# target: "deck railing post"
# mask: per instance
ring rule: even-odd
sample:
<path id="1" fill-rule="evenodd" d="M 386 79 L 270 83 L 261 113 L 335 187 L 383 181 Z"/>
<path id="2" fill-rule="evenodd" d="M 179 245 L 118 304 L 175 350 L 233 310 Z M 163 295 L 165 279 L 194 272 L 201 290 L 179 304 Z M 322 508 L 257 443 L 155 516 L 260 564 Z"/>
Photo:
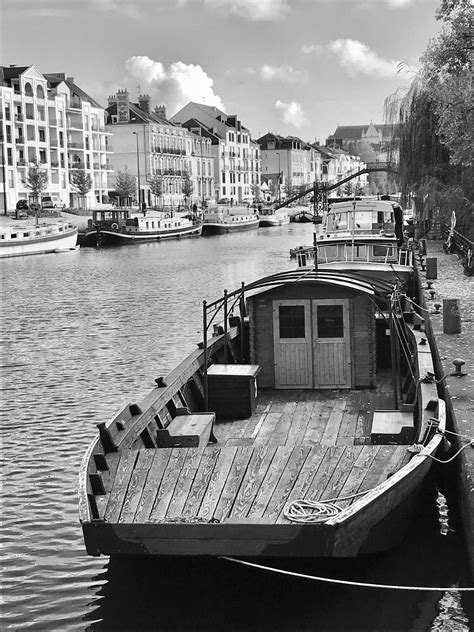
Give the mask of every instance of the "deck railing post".
<path id="1" fill-rule="evenodd" d="M 208 381 L 207 368 L 208 360 L 207 337 L 207 302 L 205 299 L 203 302 L 203 337 L 204 359 L 204 370 L 203 374 L 204 386 L 204 411 L 207 411 L 208 407 Z"/>
<path id="2" fill-rule="evenodd" d="M 242 290 L 239 302 L 240 316 L 240 359 L 242 363 L 244 359 L 244 326 L 245 308 L 244 289 L 245 283 L 242 281 L 241 286 Z"/>
<path id="3" fill-rule="evenodd" d="M 227 364 L 228 354 L 228 305 L 227 294 L 228 294 L 227 290 L 224 290 L 224 336 L 225 334 L 224 343 L 224 364 Z"/>

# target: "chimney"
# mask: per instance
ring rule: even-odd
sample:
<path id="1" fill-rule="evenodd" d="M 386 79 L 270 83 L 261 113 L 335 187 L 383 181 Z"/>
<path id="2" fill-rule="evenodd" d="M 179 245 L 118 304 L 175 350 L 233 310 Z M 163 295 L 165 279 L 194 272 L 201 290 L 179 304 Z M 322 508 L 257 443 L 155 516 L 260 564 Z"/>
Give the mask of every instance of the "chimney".
<path id="1" fill-rule="evenodd" d="M 139 107 L 142 110 L 147 113 L 150 113 L 150 96 L 148 95 L 139 95 L 138 99 Z"/>
<path id="2" fill-rule="evenodd" d="M 164 105 L 158 105 L 160 106 L 155 106 L 154 112 L 156 116 L 157 116 L 160 118 L 166 119 L 166 106 Z"/>
<path id="3" fill-rule="evenodd" d="M 129 95 L 128 90 L 118 90 L 116 95 L 117 107 L 118 123 L 128 123 L 130 119 L 129 100 Z"/>
<path id="4" fill-rule="evenodd" d="M 108 107 L 110 107 L 116 104 L 117 102 L 117 100 L 116 95 L 110 95 L 108 98 Z"/>
<path id="5" fill-rule="evenodd" d="M 67 77 L 66 81 L 67 80 L 69 82 L 74 84 L 74 77 Z"/>

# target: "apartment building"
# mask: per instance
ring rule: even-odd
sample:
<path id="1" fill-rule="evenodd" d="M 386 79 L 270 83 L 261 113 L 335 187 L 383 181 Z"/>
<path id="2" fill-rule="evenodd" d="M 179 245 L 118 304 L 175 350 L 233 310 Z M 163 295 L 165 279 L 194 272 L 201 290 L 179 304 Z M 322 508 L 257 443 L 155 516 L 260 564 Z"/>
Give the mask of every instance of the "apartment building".
<path id="1" fill-rule="evenodd" d="M 2 175 L 2 189 L 0 197 L 0 209 L 4 212 L 13 210 L 19 199 L 31 200 L 31 190 L 26 186 L 29 167 L 36 162 L 46 172 L 48 185 L 41 195 L 51 197 L 56 205 L 72 207 L 86 204 L 90 208 L 108 202 L 108 177 L 111 168 L 109 159 L 112 150 L 105 127 L 103 108 L 75 84 L 74 79 L 63 73 L 42 74 L 36 67 L 2 66 L 0 70 L 0 116 Z M 91 177 L 92 187 L 85 197 L 71 184 L 71 175 L 80 169 Z"/>
<path id="2" fill-rule="evenodd" d="M 228 115 L 216 107 L 190 102 L 170 118 L 173 121 L 190 130 L 199 130 L 202 136 L 210 139 L 214 159 L 215 187 L 214 196 L 217 201 L 225 199 L 232 203 L 250 202 L 256 195 L 261 185 L 261 167 L 260 150 L 258 144 L 251 139 L 251 135 L 248 129 L 244 127 L 236 115 Z"/>
<path id="3" fill-rule="evenodd" d="M 311 186 L 315 181 L 319 182 L 322 178 L 322 163 L 320 151 L 315 147 L 294 136 L 283 137 L 269 132 L 257 140 L 261 150 L 262 166 L 262 179 L 268 183 L 269 189 L 275 191 L 275 182 L 280 181 L 279 198 L 297 191 L 298 189 Z"/>
<path id="4" fill-rule="evenodd" d="M 114 147 L 113 164 L 116 174 L 127 169 L 139 182 L 140 194 L 136 201 L 145 206 L 163 206 L 177 207 L 186 202 L 196 203 L 211 198 L 214 192 L 214 164 L 210 139 L 190 131 L 169 121 L 166 117 L 166 107 L 160 104 L 151 111 L 149 95 L 139 95 L 137 103 L 133 103 L 127 90 L 119 90 L 116 94 L 109 97 L 107 112 L 107 129 L 114 133 Z M 157 179 L 161 182 L 162 194 L 158 197 L 154 194 L 152 182 Z M 189 197 L 185 195 L 185 182 L 188 177 L 192 184 L 192 193 Z"/>

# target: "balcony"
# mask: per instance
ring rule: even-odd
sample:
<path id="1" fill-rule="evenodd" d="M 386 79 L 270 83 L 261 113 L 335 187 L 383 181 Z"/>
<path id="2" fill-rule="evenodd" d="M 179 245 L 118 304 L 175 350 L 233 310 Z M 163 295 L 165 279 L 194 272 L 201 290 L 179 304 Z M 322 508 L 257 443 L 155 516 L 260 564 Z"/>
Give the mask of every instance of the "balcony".
<path id="1" fill-rule="evenodd" d="M 25 144 L 24 137 L 19 137 L 15 139 L 15 143 L 18 145 L 23 145 Z M 9 142 L 8 138 L 7 141 L 8 142 Z"/>
<path id="2" fill-rule="evenodd" d="M 84 143 L 82 142 L 69 142 L 68 144 L 68 148 L 81 149 L 83 150 L 84 148 Z"/>
<path id="3" fill-rule="evenodd" d="M 73 161 L 69 161 L 68 164 L 69 169 L 76 169 L 80 170 L 84 169 L 84 166 L 82 162 Z"/>
<path id="4" fill-rule="evenodd" d="M 51 168 L 59 168 L 59 162 L 55 161 L 51 161 Z"/>
<path id="5" fill-rule="evenodd" d="M 24 119 L 23 114 L 19 113 L 16 113 L 14 117 L 15 118 L 15 122 L 22 122 Z"/>
<path id="6" fill-rule="evenodd" d="M 28 165 L 28 163 L 24 160 L 18 160 L 16 164 L 20 167 L 27 167 Z"/>
<path id="7" fill-rule="evenodd" d="M 70 102 L 67 105 L 67 109 L 70 110 L 81 110 L 82 108 L 81 100 L 78 98 L 72 98 L 68 101 Z"/>

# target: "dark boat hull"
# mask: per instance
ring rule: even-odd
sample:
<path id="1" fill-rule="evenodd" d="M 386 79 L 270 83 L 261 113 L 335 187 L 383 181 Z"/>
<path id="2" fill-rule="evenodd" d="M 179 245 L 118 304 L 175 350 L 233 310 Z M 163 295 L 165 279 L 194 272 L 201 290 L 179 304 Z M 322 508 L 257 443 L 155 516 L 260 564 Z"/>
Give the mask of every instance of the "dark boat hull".
<path id="1" fill-rule="evenodd" d="M 251 230 L 255 229 L 259 227 L 259 219 L 247 223 L 243 223 L 245 222 L 232 224 L 230 223 L 204 223 L 202 227 L 202 235 L 209 235 L 224 234 L 232 232 L 237 232 Z"/>
<path id="2" fill-rule="evenodd" d="M 88 231 L 81 239 L 82 245 L 110 245 L 117 244 L 138 243 L 195 237 L 201 236 L 202 230 L 202 224 L 198 224 L 184 228 L 154 231 L 147 233 L 143 233 L 127 231 L 117 231 L 110 229 Z"/>

